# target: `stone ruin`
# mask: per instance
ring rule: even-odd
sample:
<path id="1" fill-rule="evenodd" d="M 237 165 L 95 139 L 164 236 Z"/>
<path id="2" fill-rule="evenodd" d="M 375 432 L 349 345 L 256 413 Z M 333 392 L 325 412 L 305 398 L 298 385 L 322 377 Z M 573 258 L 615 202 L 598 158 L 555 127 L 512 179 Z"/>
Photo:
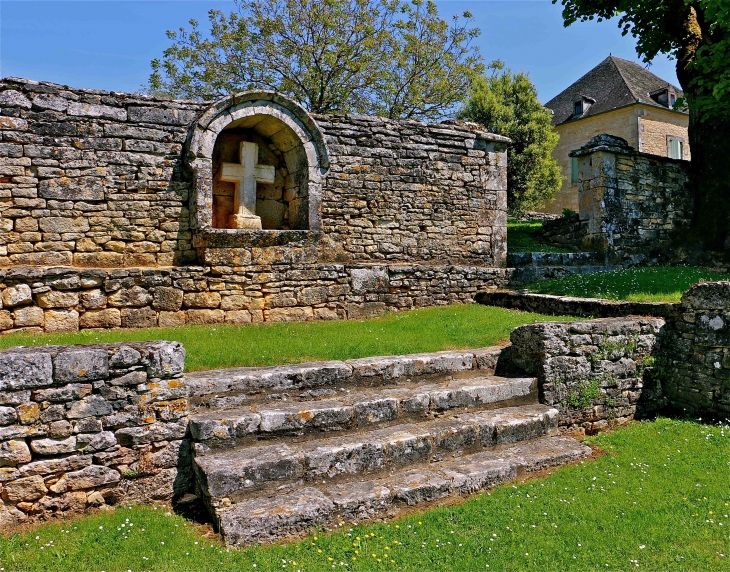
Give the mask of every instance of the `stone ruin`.
<path id="1" fill-rule="evenodd" d="M 290 99 L 271 92 L 244 92 L 213 102 L 166 100 L 10 78 L 0 83 L 0 331 L 74 331 L 80 328 L 142 327 L 297 320 L 360 318 L 395 309 L 471 300 L 478 290 L 501 286 L 506 280 L 506 138 L 480 131 L 478 125 L 459 122 L 432 124 L 353 115 L 311 115 Z"/>

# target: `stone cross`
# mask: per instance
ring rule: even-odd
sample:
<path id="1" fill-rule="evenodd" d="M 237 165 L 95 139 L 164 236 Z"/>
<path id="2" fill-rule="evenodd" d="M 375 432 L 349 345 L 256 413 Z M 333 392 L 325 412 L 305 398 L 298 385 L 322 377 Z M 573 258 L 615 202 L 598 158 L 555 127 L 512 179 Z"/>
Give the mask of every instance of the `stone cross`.
<path id="1" fill-rule="evenodd" d="M 240 163 L 222 163 L 221 168 L 220 180 L 235 183 L 234 208 L 234 213 L 229 220 L 229 227 L 237 229 L 261 229 L 261 218 L 255 215 L 256 207 L 256 182 L 273 183 L 275 179 L 275 167 L 258 164 L 258 145 L 250 142 L 241 142 L 239 150 Z"/>

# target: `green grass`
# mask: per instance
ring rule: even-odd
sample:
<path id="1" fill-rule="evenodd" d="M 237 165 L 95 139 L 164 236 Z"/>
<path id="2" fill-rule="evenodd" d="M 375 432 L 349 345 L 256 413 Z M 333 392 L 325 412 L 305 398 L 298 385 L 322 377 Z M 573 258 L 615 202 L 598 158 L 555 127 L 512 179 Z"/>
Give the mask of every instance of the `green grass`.
<path id="1" fill-rule="evenodd" d="M 33 335 L 22 334 L 0 337 L 0 350 L 15 345 L 34 345 L 118 342 L 122 341 L 175 340 L 183 343 L 187 351 L 186 371 L 247 366 L 258 366 L 335 359 L 341 360 L 378 355 L 391 355 L 488 346 L 506 339 L 516 326 L 528 323 L 571 319 L 519 312 L 473 304 L 388 313 L 381 318 L 359 321 L 309 322 L 248 325 L 242 326 L 190 326 L 174 329 L 123 329 L 107 331 L 83 331 L 71 334 Z"/>
<path id="2" fill-rule="evenodd" d="M 510 220 L 507 224 L 507 245 L 508 251 L 515 252 L 570 252 L 566 249 L 546 244 L 542 238 L 542 221 L 526 221 Z"/>
<path id="3" fill-rule="evenodd" d="M 723 274 L 696 267 L 652 267 L 650 268 L 634 268 L 580 275 L 573 275 L 562 278 L 540 281 L 525 286 L 531 292 L 559 295 L 633 301 L 656 302 L 678 302 L 682 294 L 694 284 L 701 282 L 730 279 L 730 274 Z"/>
<path id="4" fill-rule="evenodd" d="M 7 571 L 190 571 L 295 570 L 318 571 L 341 569 L 360 571 L 396 570 L 406 572 L 449 571 L 555 571 L 638 570 L 691 572 L 730 570 L 730 490 L 729 483 L 730 427 L 661 418 L 654 422 L 643 422 L 590 440 L 607 452 L 597 460 L 559 469 L 545 478 L 499 488 L 458 505 L 414 514 L 389 523 L 361 526 L 346 525 L 333 533 L 313 535 L 296 543 L 236 551 L 227 549 L 213 538 L 202 536 L 200 528 L 164 511 L 147 507 L 121 508 L 115 511 L 0 538 L 0 567 Z"/>

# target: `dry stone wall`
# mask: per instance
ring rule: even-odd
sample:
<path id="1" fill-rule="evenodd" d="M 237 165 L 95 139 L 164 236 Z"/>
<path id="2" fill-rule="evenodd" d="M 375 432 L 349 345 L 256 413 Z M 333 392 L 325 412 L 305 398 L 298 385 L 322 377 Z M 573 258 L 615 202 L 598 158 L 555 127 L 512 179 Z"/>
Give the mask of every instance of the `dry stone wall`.
<path id="1" fill-rule="evenodd" d="M 638 153 L 622 139 L 608 135 L 598 135 L 579 150 L 570 154 L 578 159 L 579 185 L 579 214 L 584 244 L 606 252 L 610 259 L 626 259 L 641 260 L 666 248 L 677 234 L 689 225 L 693 211 L 693 197 L 687 184 L 689 175 L 689 162 Z"/>
<path id="2" fill-rule="evenodd" d="M 178 342 L 147 342 L 88 346 L 20 347 L 0 352 L 0 527 L 34 517 L 83 511 L 86 507 L 127 501 L 148 502 L 156 499 L 169 500 L 174 494 L 187 492 L 191 485 L 189 446 L 185 439 L 188 412 L 187 389 L 181 379 L 186 351 Z"/>
<path id="3" fill-rule="evenodd" d="M 706 417 L 727 418 L 730 414 L 730 282 L 714 282 L 695 285 L 683 295 L 676 319 L 669 323 L 657 357 L 657 376 L 671 408 Z"/>
<path id="4" fill-rule="evenodd" d="M 656 411 L 664 405 L 661 388 L 657 386 L 651 375 L 658 334 L 666 322 L 660 318 L 605 318 L 585 321 L 534 324 L 518 327 L 511 334 L 512 345 L 506 358 L 507 366 L 537 377 L 541 403 L 556 407 L 559 411 L 558 421 L 560 425 L 582 427 L 589 431 L 596 431 L 607 427 L 610 423 L 619 422 Z"/>
<path id="5" fill-rule="evenodd" d="M 212 105 L 208 102 L 164 100 L 138 95 L 70 88 L 55 84 L 10 78 L 0 81 L 0 268 L 5 268 L 0 277 L 0 332 L 17 330 L 72 331 L 76 329 L 254 321 L 359 317 L 392 309 L 470 300 L 478 290 L 505 284 L 506 219 L 506 138 L 480 132 L 477 125 L 458 122 L 434 125 L 361 116 L 310 116 L 276 94 L 262 93 L 260 102 L 232 97 Z M 243 231 L 204 226 L 213 214 L 200 215 L 200 209 L 213 208 L 213 197 L 197 197 L 212 184 L 212 167 L 206 153 L 212 153 L 211 125 L 197 123 L 216 116 L 217 133 L 227 133 L 219 107 L 255 108 L 285 104 L 293 109 L 290 124 L 315 131 L 320 169 L 309 186 L 322 196 L 309 196 L 310 213 L 316 210 L 310 229 Z M 202 144 L 193 158 L 188 147 L 195 136 Z"/>

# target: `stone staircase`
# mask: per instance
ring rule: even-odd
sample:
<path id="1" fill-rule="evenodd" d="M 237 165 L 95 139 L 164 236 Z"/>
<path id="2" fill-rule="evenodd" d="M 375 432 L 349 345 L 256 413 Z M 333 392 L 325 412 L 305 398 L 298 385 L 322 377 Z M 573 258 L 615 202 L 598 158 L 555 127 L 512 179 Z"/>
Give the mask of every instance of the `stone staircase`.
<path id="1" fill-rule="evenodd" d="M 605 257 L 593 252 L 571 252 L 561 253 L 539 252 L 508 252 L 507 257 L 507 268 L 514 268 L 510 281 L 512 285 L 527 284 L 538 280 L 563 277 L 572 274 L 585 274 L 619 269 L 623 266 L 606 264 Z"/>
<path id="2" fill-rule="evenodd" d="M 269 541 L 345 521 L 394 516 L 402 508 L 482 490 L 517 478 L 521 474 L 585 458 L 591 450 L 570 438 L 555 435 L 557 410 L 538 403 L 534 378 L 495 376 L 495 370 L 501 347 L 478 350 L 389 357 L 255 369 L 248 368 L 188 375 L 186 381 L 192 392 L 191 402 L 195 412 L 188 423 L 193 444 L 196 493 L 203 499 L 226 542 L 235 545 Z"/>

